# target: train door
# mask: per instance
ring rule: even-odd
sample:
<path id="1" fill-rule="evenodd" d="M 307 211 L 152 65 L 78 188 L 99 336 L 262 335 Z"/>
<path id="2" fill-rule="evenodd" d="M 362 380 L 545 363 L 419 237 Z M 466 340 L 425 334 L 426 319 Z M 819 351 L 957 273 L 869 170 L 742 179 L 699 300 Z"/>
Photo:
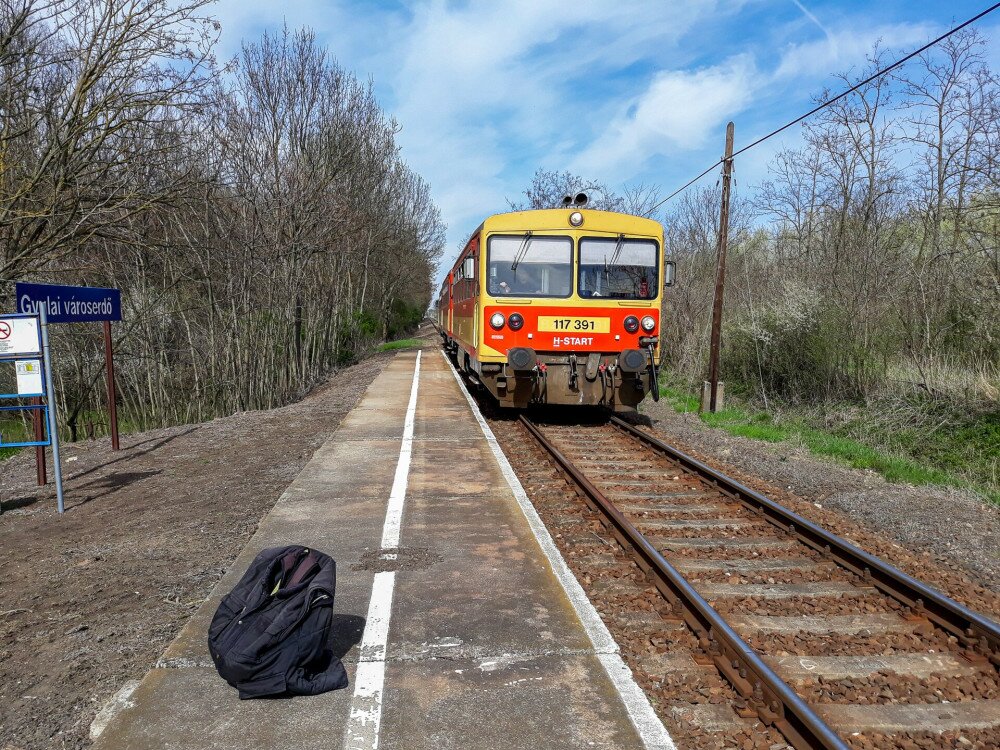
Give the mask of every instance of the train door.
<path id="1" fill-rule="evenodd" d="M 481 301 L 480 297 L 481 275 L 479 268 L 479 235 L 472 237 L 469 243 L 470 251 L 470 257 L 472 260 L 471 294 L 473 298 L 472 309 L 473 313 L 472 324 L 472 345 L 476 350 L 478 359 L 479 337 L 480 328 L 479 323 L 481 312 Z"/>
<path id="2" fill-rule="evenodd" d="M 481 275 L 479 268 L 478 247 L 474 247 L 473 253 L 472 257 L 474 261 L 475 271 L 474 281 L 473 285 L 475 298 L 473 306 L 473 345 L 476 349 L 478 359 L 479 337 L 479 323 L 481 315 L 481 301 L 480 297 Z"/>
<path id="3" fill-rule="evenodd" d="M 447 328 L 449 336 L 453 336 L 454 291 L 454 271 L 448 273 L 447 290 L 447 308 L 446 312 Z"/>

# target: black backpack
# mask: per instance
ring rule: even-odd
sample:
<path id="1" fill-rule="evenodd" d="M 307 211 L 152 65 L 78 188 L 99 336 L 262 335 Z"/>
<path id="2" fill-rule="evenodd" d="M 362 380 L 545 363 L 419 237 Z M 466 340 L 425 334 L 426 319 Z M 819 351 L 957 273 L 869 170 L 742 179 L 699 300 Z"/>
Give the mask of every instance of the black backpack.
<path id="1" fill-rule="evenodd" d="M 348 680 L 343 665 L 330 649 L 329 642 L 336 581 L 336 565 L 332 558 L 318 551 L 296 545 L 263 550 L 255 559 L 234 589 L 222 599 L 209 628 L 208 646 L 218 672 L 231 686 L 238 689 L 241 699 L 282 695 L 313 695 L 347 686 Z"/>

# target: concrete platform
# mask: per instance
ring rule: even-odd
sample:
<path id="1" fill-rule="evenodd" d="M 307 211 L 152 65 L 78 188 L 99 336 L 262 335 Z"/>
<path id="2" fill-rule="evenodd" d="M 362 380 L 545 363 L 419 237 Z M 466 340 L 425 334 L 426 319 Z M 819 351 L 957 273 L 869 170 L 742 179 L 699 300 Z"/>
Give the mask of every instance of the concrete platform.
<path id="1" fill-rule="evenodd" d="M 419 358 L 416 352 L 401 352 L 373 383 L 362 400 L 291 484 L 218 586 L 130 696 L 120 696 L 125 709 L 112 718 L 94 744 L 97 750 L 263 748 L 329 749 L 420 748 L 673 748 L 672 742 L 617 652 L 617 647 L 561 558 L 487 430 L 440 353 L 429 348 Z M 216 675 L 205 645 L 208 624 L 220 600 L 262 548 L 297 542 L 329 553 L 339 562 L 334 650 L 343 657 L 352 684 L 344 690 L 308 698 L 244 701 Z"/>

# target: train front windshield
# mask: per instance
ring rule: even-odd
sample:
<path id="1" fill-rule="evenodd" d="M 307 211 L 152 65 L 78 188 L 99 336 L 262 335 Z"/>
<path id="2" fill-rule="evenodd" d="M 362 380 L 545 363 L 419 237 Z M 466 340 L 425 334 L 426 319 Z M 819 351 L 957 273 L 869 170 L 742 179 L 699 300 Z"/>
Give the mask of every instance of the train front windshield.
<path id="1" fill-rule="evenodd" d="M 657 296 L 659 280 L 658 269 L 658 245 L 655 241 L 617 238 L 583 238 L 580 243 L 579 295 L 585 298 L 652 299 Z"/>
<path id="2" fill-rule="evenodd" d="M 570 296 L 572 288 L 572 240 L 567 237 L 535 236 L 527 235 L 491 236 L 488 242 L 488 290 L 491 296 L 552 297 L 566 298 Z"/>

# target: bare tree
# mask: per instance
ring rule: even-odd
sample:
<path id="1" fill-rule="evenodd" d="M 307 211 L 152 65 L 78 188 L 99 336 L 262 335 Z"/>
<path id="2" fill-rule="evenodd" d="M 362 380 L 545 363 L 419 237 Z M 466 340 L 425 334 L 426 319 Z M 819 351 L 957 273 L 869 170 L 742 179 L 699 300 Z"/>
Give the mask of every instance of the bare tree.
<path id="1" fill-rule="evenodd" d="M 124 420 L 138 426 L 198 420 L 240 409 L 262 408 L 288 402 L 386 336 L 396 336 L 420 320 L 430 298 L 430 274 L 442 247 L 443 226 L 427 185 L 401 161 L 395 138 L 399 126 L 380 109 L 371 88 L 336 63 L 309 30 L 283 30 L 247 44 L 227 71 L 219 71 L 211 55 L 218 25 L 204 16 L 202 0 L 0 0 L 0 50 L 4 63 L 0 87 L 0 296 L 11 293 L 12 281 L 25 278 L 121 287 L 126 320 L 118 328 L 119 376 Z M 101 407 L 101 343 L 92 325 L 59 329 L 57 380 L 72 434 Z"/>
<path id="2" fill-rule="evenodd" d="M 27 0 L 14 4 L 9 0 L 0 10 L 17 31 L 3 47 L 16 73 L 5 75 L 0 100 L 13 106 L 4 108 L 3 142 L 6 155 L 0 188 L 0 282 L 45 269 L 94 236 L 113 234 L 123 221 L 175 197 L 187 184 L 186 176 L 171 169 L 173 150 L 159 134 L 162 128 L 180 125 L 200 104 L 213 72 L 211 52 L 218 26 L 200 13 L 210 0 L 175 3 L 168 0 L 64 0 L 36 5 Z M 166 181 L 152 183 L 136 179 L 135 170 L 157 170 Z"/>
<path id="3" fill-rule="evenodd" d="M 975 390 L 980 403 L 993 403 L 1000 380 L 1000 348 L 994 325 L 1000 310 L 997 156 L 1000 152 L 996 78 L 985 62 L 981 38 L 970 30 L 953 36 L 892 76 L 882 76 L 825 109 L 802 127 L 803 146 L 778 153 L 752 205 L 759 228 L 734 249 L 732 268 L 736 277 L 727 287 L 724 368 L 740 382 L 789 399 L 874 398 L 904 386 L 935 397 Z M 692 253 L 667 312 L 677 340 L 686 347 L 679 361 L 690 375 L 700 377 L 702 363 L 688 337 L 705 326 L 708 314 L 697 305 L 711 276 L 706 239 L 690 227 L 714 222 L 710 209 L 699 210 L 688 200 L 668 217 L 667 226 L 674 253 Z M 846 87 L 878 68 L 885 52 L 876 46 L 864 71 L 838 76 Z"/>
<path id="4" fill-rule="evenodd" d="M 523 194 L 526 200 L 522 201 L 508 201 L 511 210 L 540 209 L 562 207 L 565 195 L 574 196 L 581 192 L 587 194 L 590 202 L 588 207 L 600 210 L 619 211 L 625 208 L 621 198 L 613 193 L 606 185 L 593 180 L 589 180 L 566 171 L 562 172 L 540 168 L 534 174 L 530 184 Z"/>

